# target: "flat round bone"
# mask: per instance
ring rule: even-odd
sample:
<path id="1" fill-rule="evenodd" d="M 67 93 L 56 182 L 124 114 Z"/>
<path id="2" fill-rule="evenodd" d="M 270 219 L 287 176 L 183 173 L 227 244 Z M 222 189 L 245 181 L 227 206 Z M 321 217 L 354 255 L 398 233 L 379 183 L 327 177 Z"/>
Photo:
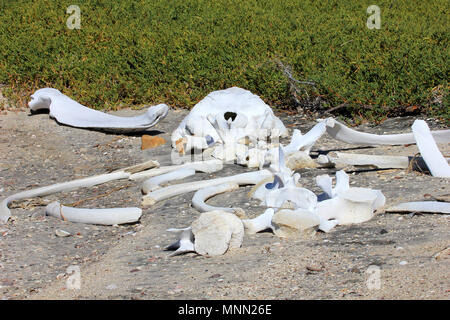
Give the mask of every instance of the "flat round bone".
<path id="1" fill-rule="evenodd" d="M 46 214 L 67 221 L 90 224 L 105 225 L 110 225 L 130 223 L 137 222 L 142 214 L 142 210 L 136 207 L 120 208 L 95 209 L 75 208 L 63 206 L 58 202 L 55 201 L 46 206 Z"/>
<path id="2" fill-rule="evenodd" d="M 201 214 L 199 218 L 192 223 L 192 229 L 195 239 L 194 244 L 195 250 L 198 254 L 210 256 L 222 255 L 229 250 L 232 249 L 241 247 L 244 235 L 244 227 L 240 219 L 231 213 L 218 210 L 206 212 Z"/>
<path id="3" fill-rule="evenodd" d="M 164 104 L 159 104 L 148 109 L 146 113 L 138 116 L 130 117 L 121 117 L 108 114 L 86 107 L 68 97 L 56 89 L 48 88 L 38 89 L 31 97 L 31 101 L 28 104 L 31 110 L 49 109 L 51 118 L 52 116 L 60 123 L 75 127 L 86 128 L 101 129 L 107 131 L 123 133 L 143 131 L 153 126 L 166 116 L 168 112 L 168 106 Z"/>

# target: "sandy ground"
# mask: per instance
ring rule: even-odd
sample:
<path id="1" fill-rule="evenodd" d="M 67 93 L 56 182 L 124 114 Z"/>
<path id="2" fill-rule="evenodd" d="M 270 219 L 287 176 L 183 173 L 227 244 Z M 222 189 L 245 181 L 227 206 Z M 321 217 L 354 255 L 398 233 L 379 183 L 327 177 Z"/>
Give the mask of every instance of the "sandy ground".
<path id="1" fill-rule="evenodd" d="M 369 222 L 350 226 L 338 226 L 329 233 L 316 232 L 308 233 L 297 239 L 281 239 L 269 232 L 245 236 L 243 246 L 220 257 L 207 258 L 193 254 L 172 257 L 163 249 L 176 239 L 165 229 L 188 226 L 200 213 L 190 205 L 193 192 L 143 208 L 144 213 L 139 223 L 115 227 L 76 224 L 45 216 L 44 204 L 55 199 L 66 205 L 78 202 L 77 207 L 141 206 L 140 183 L 129 181 L 116 181 L 94 187 L 45 197 L 38 202 L 22 201 L 11 205 L 13 217 L 6 225 L 0 225 L 0 298 L 5 299 L 449 299 L 450 281 L 449 245 L 449 216 L 442 214 L 379 214 Z M 59 125 L 46 114 L 31 115 L 27 112 L 10 112 L 0 116 L 0 199 L 23 190 L 107 172 L 154 158 L 164 165 L 170 164 L 170 144 L 141 152 L 141 135 L 117 135 Z M 379 189 L 386 195 L 388 205 L 402 201 L 449 197 L 450 179 L 433 178 L 427 174 L 402 170 L 367 171 L 349 168 L 351 185 Z M 377 148 L 358 148 L 331 140 L 324 135 L 313 149 L 313 154 L 335 150 L 372 154 L 415 155 L 418 151 L 415 145 Z M 248 187 L 209 199 L 210 204 L 237 206 L 244 209 L 248 217 L 256 216 L 265 210 L 255 201 L 247 198 Z M 389 119 L 379 126 L 362 125 L 357 129 L 375 133 L 408 132 L 413 118 Z M 170 134 L 185 115 L 187 111 L 171 111 L 168 117 L 146 134 L 158 135 L 170 142 Z M 313 178 L 319 174 L 334 174 L 332 169 L 300 170 L 303 185 L 318 193 Z M 280 114 L 289 129 L 298 128 L 304 132 L 315 124 L 298 116 Z M 249 171 L 237 165 L 229 164 L 222 171 L 212 174 L 198 174 L 185 181 L 192 181 Z M 55 232 L 58 228 L 72 233 L 71 237 L 56 237 Z M 122 110 L 117 114 L 126 115 L 137 114 L 143 111 Z M 426 119 L 432 128 L 442 128 L 442 124 Z M 449 145 L 441 145 L 443 152 L 449 154 Z M 80 289 L 72 289 L 78 278 Z"/>

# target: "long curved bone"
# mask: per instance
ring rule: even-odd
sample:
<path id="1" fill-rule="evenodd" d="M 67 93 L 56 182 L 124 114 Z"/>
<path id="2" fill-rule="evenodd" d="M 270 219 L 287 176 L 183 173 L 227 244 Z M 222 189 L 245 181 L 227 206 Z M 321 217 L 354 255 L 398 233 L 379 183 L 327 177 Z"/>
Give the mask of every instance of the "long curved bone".
<path id="1" fill-rule="evenodd" d="M 158 161 L 147 161 L 147 162 L 115 171 L 110 173 L 98 175 L 90 177 L 78 179 L 72 181 L 59 183 L 48 186 L 38 188 L 17 193 L 10 196 L 0 202 L 0 223 L 6 223 L 11 215 L 8 205 L 13 201 L 23 199 L 49 195 L 54 193 L 71 191 L 83 187 L 89 187 L 115 180 L 123 179 L 127 179 L 134 173 L 154 167 L 159 166 Z"/>
<path id="2" fill-rule="evenodd" d="M 107 225 L 123 224 L 137 222 L 142 214 L 142 210 L 136 207 L 122 208 L 93 209 L 75 208 L 63 206 L 59 202 L 55 201 L 46 206 L 46 214 L 67 221 L 90 224 Z"/>
<path id="3" fill-rule="evenodd" d="M 178 234 L 179 238 L 179 240 L 172 244 L 167 247 L 166 246 L 166 250 L 174 250 L 176 251 L 169 255 L 174 256 L 190 252 L 195 252 L 194 245 L 194 235 L 192 232 L 192 227 L 189 227 L 180 229 L 173 228 L 167 229 L 168 232 L 172 232 Z"/>
<path id="4" fill-rule="evenodd" d="M 450 214 L 450 203 L 446 202 L 432 201 L 420 201 L 416 202 L 410 202 L 400 203 L 384 210 L 387 212 L 417 212 L 438 213 L 443 213 Z"/>
<path id="5" fill-rule="evenodd" d="M 287 155 L 296 151 L 300 151 L 300 150 L 304 151 L 308 154 L 315 143 L 325 132 L 327 130 L 327 126 L 333 123 L 326 120 L 317 124 L 309 131 L 304 135 L 302 135 L 299 129 L 295 129 L 292 136 L 291 141 L 287 146 L 283 147 L 283 152 Z"/>
<path id="6" fill-rule="evenodd" d="M 422 157 L 396 156 L 357 154 L 336 152 L 325 155 L 321 155 L 318 159 L 318 163 L 323 166 L 342 167 L 350 166 L 361 167 L 366 167 L 380 169 L 406 169 L 410 167 L 420 170 L 424 170 L 428 169 Z M 446 158 L 447 162 L 449 162 L 450 158 Z"/>
<path id="7" fill-rule="evenodd" d="M 176 170 L 157 176 L 150 178 L 143 182 L 142 189 L 142 193 L 146 194 L 152 191 L 159 189 L 161 184 L 165 183 L 170 181 L 183 179 L 187 177 L 195 175 L 196 170 L 192 168 L 182 168 L 177 170 Z"/>
<path id="8" fill-rule="evenodd" d="M 260 181 L 273 175 L 267 170 L 261 170 L 259 171 L 249 172 L 227 177 L 191 182 L 168 186 L 151 192 L 143 197 L 142 202 L 142 206 L 149 206 L 154 204 L 159 201 L 170 198 L 175 196 L 194 191 L 204 188 L 218 185 L 230 182 L 233 182 L 242 185 L 256 184 Z"/>
<path id="9" fill-rule="evenodd" d="M 28 104 L 31 110 L 49 109 L 51 117 L 55 118 L 58 122 L 75 127 L 101 129 L 107 131 L 118 132 L 122 133 L 143 131 L 153 126 L 166 116 L 168 112 L 168 106 L 164 104 L 160 104 L 149 108 L 145 114 L 132 117 L 121 117 L 108 114 L 86 107 L 68 97 L 56 89 L 48 88 L 38 89 L 31 97 L 31 101 Z"/>
<path id="10" fill-rule="evenodd" d="M 198 172 L 211 173 L 221 170 L 223 167 L 223 162 L 216 159 L 212 159 L 212 160 L 192 162 L 188 162 L 183 164 L 177 165 L 160 167 L 132 174 L 129 178 L 130 180 L 137 181 L 148 178 L 171 172 L 177 170 L 185 168 L 186 169 L 193 169 Z"/>
<path id="11" fill-rule="evenodd" d="M 268 208 L 264 213 L 252 219 L 242 219 L 242 222 L 248 234 L 254 234 L 267 229 L 272 229 L 273 231 L 272 219 L 275 212 L 273 208 Z"/>
<path id="12" fill-rule="evenodd" d="M 366 145 L 391 145 L 412 144 L 416 143 L 413 133 L 380 135 L 367 133 L 357 131 L 350 128 L 332 118 L 318 120 L 318 121 L 327 123 L 326 130 L 329 135 L 335 139 L 351 144 Z M 450 130 L 439 130 L 431 132 L 437 143 L 446 143 L 450 142 Z"/>
<path id="13" fill-rule="evenodd" d="M 192 206 L 201 212 L 205 212 L 217 210 L 220 210 L 236 214 L 238 216 L 243 216 L 243 211 L 241 208 L 217 207 L 205 204 L 205 201 L 210 198 L 218 194 L 234 191 L 239 189 L 239 184 L 232 182 L 208 187 L 199 190 L 195 193 L 192 199 Z"/>
<path id="14" fill-rule="evenodd" d="M 433 137 L 428 126 L 425 121 L 421 120 L 415 120 L 412 126 L 412 130 L 416 141 L 417 146 L 429 169 L 432 175 L 437 177 L 446 178 L 450 178 L 450 167 L 447 161 L 443 156 L 439 150 Z"/>

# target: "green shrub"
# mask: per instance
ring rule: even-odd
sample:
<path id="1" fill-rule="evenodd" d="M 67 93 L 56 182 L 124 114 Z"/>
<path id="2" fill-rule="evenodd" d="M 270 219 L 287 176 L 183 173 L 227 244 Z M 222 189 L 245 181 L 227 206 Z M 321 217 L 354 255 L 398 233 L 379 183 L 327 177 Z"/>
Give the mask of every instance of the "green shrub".
<path id="1" fill-rule="evenodd" d="M 305 86 L 310 98 L 320 96 L 329 109 L 345 103 L 349 114 L 378 118 L 392 115 L 412 107 L 448 119 L 449 39 L 448 1 L 380 0 L 376 3 L 381 9 L 381 29 L 367 29 L 366 22 L 369 15 L 366 10 L 373 1 L 259 0 L 238 1 L 222 0 L 151 0 L 121 1 L 81 0 L 76 1 L 81 10 L 81 29 L 68 30 L 66 8 L 75 1 L 53 1 L 48 0 L 16 1 L 0 1 L 0 81 L 11 88 L 10 95 L 17 99 L 26 97 L 37 88 L 48 86 L 56 88 L 83 104 L 100 109 L 114 109 L 124 105 L 135 105 L 164 102 L 177 107 L 191 107 L 210 91 L 236 86 L 245 88 L 259 95 L 267 102 L 279 108 L 289 107 L 290 99 L 289 83 L 278 66 L 277 60 L 291 67 L 293 78 L 315 82 L 316 86 Z M 436 91 L 440 92 L 441 101 L 436 103 Z"/>

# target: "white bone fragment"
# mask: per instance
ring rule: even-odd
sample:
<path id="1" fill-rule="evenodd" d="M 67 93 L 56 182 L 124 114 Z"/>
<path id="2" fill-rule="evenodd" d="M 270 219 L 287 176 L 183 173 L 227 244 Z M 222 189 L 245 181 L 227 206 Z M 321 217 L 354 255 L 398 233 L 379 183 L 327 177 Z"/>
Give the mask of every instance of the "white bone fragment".
<path id="1" fill-rule="evenodd" d="M 274 226 L 274 232 L 277 236 L 285 238 L 294 237 L 298 236 L 305 230 L 310 229 L 320 224 L 321 220 L 318 215 L 312 211 L 303 209 L 290 210 L 284 209 L 275 213 L 272 219 L 272 223 Z"/>
<path id="2" fill-rule="evenodd" d="M 75 127 L 100 129 L 108 131 L 124 133 L 127 132 L 134 132 L 143 131 L 153 126 L 166 116 L 168 112 L 168 106 L 164 104 L 159 104 L 148 109 L 146 113 L 138 116 L 130 117 L 121 117 L 108 114 L 86 107 L 68 97 L 56 89 L 48 88 L 38 89 L 31 97 L 31 101 L 28 104 L 31 110 L 49 109 L 51 117 L 55 118 L 58 122 Z"/>
<path id="3" fill-rule="evenodd" d="M 232 213 L 219 210 L 201 213 L 201 216 L 192 223 L 192 230 L 195 239 L 194 244 L 195 251 L 199 254 L 209 256 L 222 255 L 228 250 L 241 247 L 244 235 L 244 227 L 242 221 Z"/>
<path id="4" fill-rule="evenodd" d="M 205 201 L 210 198 L 218 194 L 234 191 L 239 189 L 239 184 L 232 182 L 208 187 L 199 190 L 195 193 L 192 199 L 192 206 L 201 212 L 206 212 L 210 211 L 219 210 L 228 212 L 236 214 L 238 217 L 243 216 L 244 212 L 241 208 L 237 208 L 217 207 L 205 204 Z"/>
<path id="5" fill-rule="evenodd" d="M 142 206 L 147 206 L 152 205 L 161 200 L 167 199 L 172 197 L 204 188 L 218 185 L 230 182 L 233 182 L 242 185 L 256 184 L 260 181 L 269 177 L 272 175 L 269 170 L 262 170 L 258 171 L 250 172 L 227 177 L 185 183 L 168 186 L 149 193 L 142 198 Z"/>
<path id="6" fill-rule="evenodd" d="M 194 233 L 193 235 L 191 226 L 186 228 L 179 229 L 173 228 L 167 229 L 168 232 L 172 232 L 177 234 L 179 236 L 179 240 L 167 247 L 166 250 L 176 250 L 169 256 L 174 256 L 190 252 L 195 252 L 194 245 Z"/>
<path id="7" fill-rule="evenodd" d="M 292 153 L 291 153 L 286 156 L 286 165 L 289 169 L 294 170 L 298 170 L 308 168 L 315 168 L 318 166 L 316 162 L 311 158 L 307 152 L 303 151 L 296 151 Z"/>
<path id="8" fill-rule="evenodd" d="M 243 219 L 242 221 L 245 228 L 248 234 L 254 234 L 258 232 L 263 231 L 267 229 L 271 229 L 273 230 L 272 222 L 272 218 L 275 212 L 273 208 L 268 208 L 264 213 L 252 219 Z"/>
<path id="9" fill-rule="evenodd" d="M 433 137 L 428 126 L 425 121 L 421 120 L 415 120 L 412 126 L 412 130 L 418 147 L 422 156 L 428 167 L 432 175 L 436 177 L 446 178 L 450 178 L 450 167 L 447 161 L 443 156 L 439 150 Z"/>
<path id="10" fill-rule="evenodd" d="M 297 129 L 294 130 L 290 143 L 286 146 L 282 148 L 285 154 L 289 154 L 299 150 L 305 151 L 308 155 L 312 147 L 319 138 L 324 134 L 327 129 L 327 125 L 329 124 L 327 120 L 324 121 L 317 124 L 309 131 L 304 135 Z"/>
<path id="11" fill-rule="evenodd" d="M 122 208 L 94 209 L 90 209 L 66 207 L 55 201 L 46 206 L 46 214 L 67 221 L 90 224 L 109 225 L 132 223 L 138 221 L 142 214 L 142 210 L 136 207 Z"/>
<path id="12" fill-rule="evenodd" d="M 352 129 L 332 118 L 326 118 L 328 119 L 318 121 L 325 122 L 327 123 L 326 132 L 332 137 L 337 140 L 352 144 L 375 145 L 391 145 L 412 144 L 416 143 L 413 133 L 380 135 L 361 132 Z M 450 130 L 439 130 L 431 132 L 437 143 L 450 143 Z"/>
<path id="13" fill-rule="evenodd" d="M 328 220 L 326 220 L 319 216 L 320 222 L 318 229 L 326 233 L 327 233 L 332 229 L 338 224 L 338 221 L 334 219 Z"/>
<path id="14" fill-rule="evenodd" d="M 419 201 L 417 202 L 407 202 L 398 204 L 385 209 L 386 212 L 417 212 L 438 213 L 443 213 L 450 214 L 450 203 L 446 202 L 434 201 Z"/>
<path id="15" fill-rule="evenodd" d="M 195 175 L 196 170 L 191 168 L 182 168 L 177 170 L 176 170 L 157 176 L 150 178 L 143 182 L 142 188 L 142 192 L 145 194 L 158 189 L 162 187 L 160 185 L 171 181 L 183 179 L 187 177 Z"/>
<path id="16" fill-rule="evenodd" d="M 178 165 L 166 166 L 148 170 L 132 174 L 129 179 L 134 181 L 138 181 L 144 179 L 156 176 L 167 173 L 184 168 L 189 169 L 195 169 L 196 172 L 212 173 L 221 170 L 223 167 L 223 162 L 216 159 L 212 159 L 212 160 L 192 162 L 188 162 L 183 164 Z"/>
<path id="17" fill-rule="evenodd" d="M 246 90 L 235 87 L 224 90 L 214 91 L 207 95 L 204 99 L 197 103 L 172 134 L 172 147 L 176 147 L 177 141 L 188 136 L 202 137 L 206 139 L 208 146 L 218 142 L 225 143 L 222 139 L 220 135 L 225 136 L 223 133 L 228 129 L 232 138 L 236 141 L 247 136 L 285 136 L 288 131 L 280 120 L 273 113 L 272 109 L 257 96 Z"/>
<path id="18" fill-rule="evenodd" d="M 317 214 L 325 220 L 336 219 L 339 225 L 361 223 L 370 220 L 375 215 L 375 211 L 383 206 L 385 202 L 385 198 L 379 190 L 374 190 L 363 188 L 350 188 L 334 198 L 318 202 L 317 207 Z"/>
<path id="19" fill-rule="evenodd" d="M 399 168 L 404 169 L 408 168 L 410 162 L 408 156 L 395 156 L 358 154 L 353 154 L 347 153 L 335 152 L 335 157 L 332 155 L 328 155 L 328 157 L 332 163 L 336 166 L 365 166 L 374 167 L 380 169 L 395 168 Z"/>
<path id="20" fill-rule="evenodd" d="M 280 188 L 272 191 L 267 194 L 264 200 L 265 206 L 277 209 L 286 208 L 312 210 L 316 207 L 317 203 L 317 196 L 311 191 L 305 188 L 295 187 L 287 187 L 283 188 Z"/>
<path id="21" fill-rule="evenodd" d="M 333 198 L 332 179 L 330 176 L 325 174 L 326 175 L 322 175 L 316 176 L 316 184 L 324 191 L 324 195 L 319 195 L 318 200 L 320 201 L 329 199 Z"/>
<path id="22" fill-rule="evenodd" d="M 128 179 L 132 174 L 141 170 L 145 170 L 159 165 L 158 161 L 147 161 L 147 162 L 115 171 L 110 173 L 98 175 L 90 177 L 73 180 L 73 181 L 58 183 L 52 185 L 24 191 L 12 195 L 0 202 L 0 223 L 6 223 L 11 215 L 8 206 L 12 201 L 41 196 L 44 196 L 60 192 L 65 192 L 74 190 L 83 187 L 89 187 L 115 180 L 124 179 Z"/>
<path id="23" fill-rule="evenodd" d="M 423 157 L 394 156 L 359 154 L 355 154 L 336 152 L 335 153 L 331 153 L 326 156 L 322 155 L 322 158 L 318 159 L 318 164 L 328 164 L 334 167 L 344 167 L 348 166 L 363 167 L 379 169 L 403 169 L 412 168 L 418 170 L 429 170 L 429 169 L 424 161 Z M 446 158 L 447 163 L 450 163 L 450 158 Z"/>

